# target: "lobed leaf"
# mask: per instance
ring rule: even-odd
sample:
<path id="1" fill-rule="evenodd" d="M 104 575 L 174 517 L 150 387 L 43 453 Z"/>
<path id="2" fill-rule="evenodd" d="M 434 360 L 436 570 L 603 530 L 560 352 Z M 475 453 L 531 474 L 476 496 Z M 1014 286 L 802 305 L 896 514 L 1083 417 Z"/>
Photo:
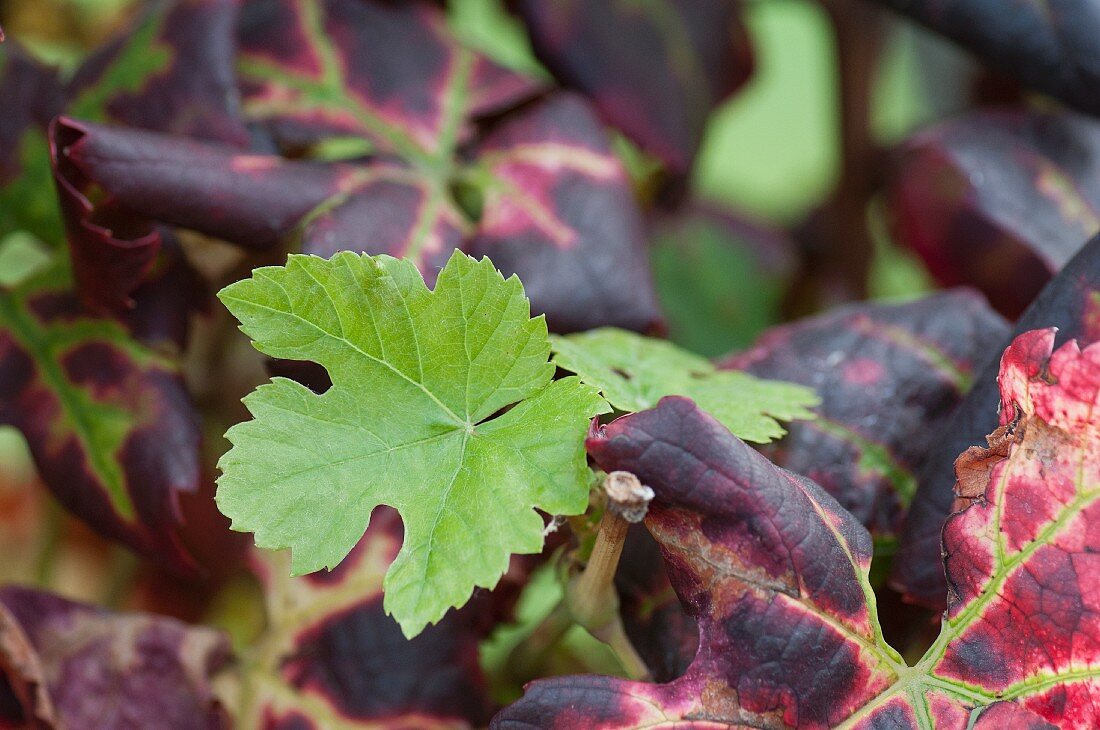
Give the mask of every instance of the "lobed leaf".
<path id="1" fill-rule="evenodd" d="M 583 333 L 552 337 L 555 364 L 580 376 L 581 380 L 599 389 L 611 405 L 621 411 L 634 412 L 653 407 L 665 395 L 680 395 L 690 398 L 738 436 L 751 441 L 766 443 L 786 433 L 777 420 L 811 419 L 815 415 L 809 409 L 820 402 L 812 390 L 792 384 L 761 380 L 744 373 L 719 371 L 707 360 L 667 342 L 612 328 L 602 328 Z"/>
<path id="2" fill-rule="evenodd" d="M 530 685 L 524 698 L 495 717 L 493 727 L 631 727 L 688 721 L 708 726 L 898 728 L 1027 726 L 1089 727 L 1099 721 L 1100 663 L 1096 651 L 1100 614 L 1095 606 L 1094 527 L 1100 496 L 1100 344 L 1082 350 L 1072 341 L 1052 353 L 1054 330 L 1037 330 L 1020 335 L 1004 353 L 1000 376 L 1001 426 L 990 438 L 990 449 L 971 448 L 957 462 L 960 508 L 944 527 L 945 565 L 950 591 L 942 632 L 923 658 L 910 668 L 882 639 L 867 578 L 872 543 L 865 529 L 813 482 L 773 466 L 684 399 L 666 398 L 656 409 L 618 419 L 588 442 L 600 468 L 630 470 L 657 492 L 646 523 L 661 545 L 674 587 L 687 610 L 699 621 L 700 649 L 684 677 L 662 685 L 591 676 L 541 680 Z"/>
<path id="3" fill-rule="evenodd" d="M 945 606 L 946 585 L 940 563 L 941 535 L 944 521 L 952 510 L 955 458 L 996 428 L 999 397 L 996 378 L 1001 366 L 999 356 L 988 358 L 980 370 L 974 386 L 948 421 L 937 429 L 916 477 L 917 487 L 892 568 L 891 583 L 911 601 L 942 610 Z M 1010 344 L 1014 337 L 1036 328 L 1055 326 L 1059 328 L 1058 343 L 1074 339 L 1084 344 L 1100 341 L 1100 239 L 1093 238 L 1045 288 L 1016 324 L 1011 334 L 1004 334 L 1002 342 L 988 348 L 999 353 Z"/>
<path id="4" fill-rule="evenodd" d="M 922 256 L 931 273 L 945 286 L 972 285 L 984 292 L 997 310 L 1014 319 L 1028 306 L 1048 280 L 1076 253 L 1080 246 L 1100 228 L 1100 122 L 1067 112 L 977 111 L 931 127 L 907 141 L 896 161 L 888 194 L 895 237 Z"/>
<path id="5" fill-rule="evenodd" d="M 111 730 L 135 727 L 169 727 L 213 729 L 230 727 L 228 718 L 210 687 L 211 677 L 229 661 L 229 646 L 224 636 L 212 629 L 188 626 L 172 619 L 142 614 L 116 614 L 29 588 L 7 586 L 0 589 L 0 726 L 10 719 L 13 727 L 71 728 L 97 727 Z"/>
<path id="6" fill-rule="evenodd" d="M 264 267 L 219 294 L 261 351 L 273 357 L 317 362 L 327 370 L 333 386 L 319 395 L 292 381 L 277 378 L 244 400 L 255 420 L 232 427 L 226 437 L 235 445 L 220 461 L 218 504 L 237 530 L 255 532 L 259 547 L 291 549 L 295 575 L 336 566 L 358 542 L 376 505 L 395 506 L 405 525 L 405 544 L 385 578 L 385 607 L 412 637 L 451 607 L 464 604 L 475 586 L 493 586 L 507 567 L 509 554 L 538 552 L 543 544 L 543 522 L 533 508 L 556 514 L 579 514 L 587 507 L 587 470 L 580 442 L 591 418 L 607 408 L 595 390 L 573 378 L 554 381 L 544 319 L 532 319 L 519 279 L 504 280 L 488 260 L 476 262 L 457 251 L 439 275 L 434 291 L 428 289 L 411 262 L 344 252 L 329 259 L 292 255 L 286 267 Z"/>
<path id="7" fill-rule="evenodd" d="M 739 4 L 722 0 L 708 0 L 689 3 L 663 2 L 636 3 L 619 0 L 594 0 L 547 3 L 524 0 L 515 5 L 527 25 L 536 54 L 561 82 L 590 96 L 601 115 L 680 175 L 689 173 L 711 111 L 746 82 L 753 71 L 753 55 L 748 31 L 741 21 Z"/>
<path id="8" fill-rule="evenodd" d="M 919 22 L 957 42 L 997 69 L 1013 75 L 1026 85 L 1049 94 L 1075 107 L 1094 115 L 1100 113 L 1097 91 L 1100 86 L 1100 11 L 1091 0 L 1020 0 L 1012 4 L 1010 12 L 1005 12 L 1005 5 L 997 0 L 877 0 L 882 4 L 904 13 Z"/>
<path id="9" fill-rule="evenodd" d="M 956 290 L 901 304 L 870 303 L 852 304 L 765 332 L 752 348 L 725 359 L 720 365 L 755 375 L 806 385 L 822 396 L 816 419 L 791 423 L 789 434 L 763 451 L 774 463 L 808 477 L 821 485 L 877 537 L 892 537 L 901 527 L 917 486 L 916 475 L 934 442 L 972 383 L 977 367 L 1007 334 L 1008 325 L 972 292 Z"/>

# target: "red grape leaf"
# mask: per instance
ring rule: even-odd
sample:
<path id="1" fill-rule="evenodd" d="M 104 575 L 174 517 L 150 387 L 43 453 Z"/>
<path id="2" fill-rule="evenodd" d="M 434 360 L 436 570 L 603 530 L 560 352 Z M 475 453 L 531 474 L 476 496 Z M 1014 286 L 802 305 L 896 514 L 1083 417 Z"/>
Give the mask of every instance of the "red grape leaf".
<path id="1" fill-rule="evenodd" d="M 922 256 L 931 273 L 944 285 L 973 285 L 985 293 L 994 307 L 1012 319 L 1019 315 L 1060 268 L 1100 226 L 1100 122 L 1066 112 L 980 111 L 933 126 L 908 140 L 898 158 L 889 191 L 895 237 Z"/>
<path id="2" fill-rule="evenodd" d="M 117 614 L 28 588 L 9 586 L 0 589 L 0 727 L 7 717 L 25 721 L 28 727 L 57 728 L 79 728 L 184 727 L 210 730 L 230 727 L 228 718 L 212 692 L 209 679 L 229 660 L 229 646 L 224 636 L 212 629 L 188 626 L 172 619 L 141 614 Z"/>
<path id="3" fill-rule="evenodd" d="M 949 421 L 940 428 L 917 475 L 917 489 L 892 567 L 891 583 L 911 601 L 940 610 L 945 607 L 946 584 L 940 562 L 940 539 L 944 521 L 950 512 L 953 498 L 954 464 L 956 457 L 969 447 L 982 442 L 982 437 L 996 428 L 999 397 L 996 382 L 1001 360 L 996 355 L 987 360 L 972 388 Z M 1015 336 L 1036 328 L 1058 326 L 1058 343 L 1076 339 L 1083 345 L 1100 340 L 1100 238 L 1093 238 L 1045 288 L 1016 324 L 1012 335 L 1005 334 L 1002 341 L 988 349 L 1000 353 Z"/>
<path id="4" fill-rule="evenodd" d="M 942 631 L 925 656 L 910 668 L 883 641 L 868 580 L 872 541 L 864 528 L 815 483 L 771 464 L 683 398 L 666 398 L 656 409 L 620 418 L 589 441 L 589 450 L 601 468 L 630 470 L 657 493 L 645 523 L 660 543 L 676 592 L 699 624 L 701 647 L 684 677 L 663 685 L 592 676 L 542 680 L 529 685 L 525 697 L 495 717 L 494 728 L 616 728 L 697 720 L 700 727 L 965 727 L 970 722 L 1089 728 L 1100 722 L 1100 611 L 1096 593 L 1100 533 L 1092 523 L 1100 519 L 1100 344 L 1082 350 L 1072 341 L 1052 354 L 1054 330 L 1037 330 L 1019 336 L 1003 355 L 1000 379 L 1004 456 L 983 456 L 989 478 L 944 527 L 945 567 L 951 589 Z"/>
<path id="5" fill-rule="evenodd" d="M 331 255 L 338 246 L 413 258 L 430 281 L 456 244 L 474 256 L 489 255 L 500 270 L 521 275 L 535 312 L 546 313 L 554 330 L 567 331 L 607 324 L 639 330 L 651 327 L 659 318 L 649 278 L 641 217 L 622 166 L 611 152 L 606 135 L 584 102 L 573 96 L 557 94 L 508 118 L 484 139 L 465 172 L 485 185 L 484 209 L 479 222 L 468 221 L 438 182 L 422 171 L 392 163 L 326 163 L 248 154 L 179 137 L 61 119 L 53 128 L 57 156 L 74 169 L 69 178 L 87 177 L 127 208 L 157 220 L 258 248 L 272 245 L 283 236 L 299 231 L 304 252 Z M 386 216 L 374 215 L 384 205 Z"/>
<path id="6" fill-rule="evenodd" d="M 813 388 L 823 399 L 816 420 L 790 423 L 787 437 L 761 450 L 777 464 L 815 480 L 877 536 L 891 536 L 899 529 L 916 488 L 915 474 L 934 440 L 970 386 L 977 366 L 1007 335 L 1008 325 L 971 291 L 953 291 L 902 304 L 861 303 L 841 307 L 824 314 L 767 331 L 752 348 L 726 359 L 721 365 L 762 377 L 797 382 Z"/>
<path id="7" fill-rule="evenodd" d="M 269 626 L 256 648 L 257 660 L 242 669 L 239 723 L 244 727 L 281 728 L 345 727 L 460 728 L 483 726 L 493 710 L 478 662 L 478 641 L 491 622 L 482 622 L 486 602 L 478 599 L 467 609 L 449 614 L 411 641 L 405 639 L 397 623 L 382 611 L 382 578 L 402 544 L 402 525 L 396 512 L 386 507 L 376 511 L 364 537 L 344 561 L 332 571 L 290 578 L 286 553 L 255 553 L 256 569 L 264 586 Z"/>
<path id="8" fill-rule="evenodd" d="M 711 110 L 745 83 L 753 71 L 753 55 L 748 31 L 741 21 L 739 4 L 728 0 L 697 0 L 688 4 L 666 1 L 639 3 L 620 0 L 571 0 L 549 3 L 532 0 L 522 0 L 515 5 L 526 22 L 536 54 L 562 83 L 591 97 L 601 116 L 681 175 L 689 173 Z"/>
<path id="9" fill-rule="evenodd" d="M 1100 114 L 1100 10 L 1092 0 L 1062 0 L 1052 3 L 1042 0 L 1014 0 L 1009 7 L 1000 0 L 877 0 L 882 4 L 902 12 L 969 49 L 992 66 L 1016 77 L 1026 85 L 1054 96 L 1090 114 Z"/>
<path id="10" fill-rule="evenodd" d="M 174 360 L 133 340 L 133 333 L 116 321 L 88 316 L 74 296 L 66 269 L 54 266 L 9 290 L 0 289 L 0 422 L 17 427 L 25 436 L 43 481 L 66 508 L 86 521 L 100 533 L 178 570 L 190 570 L 192 563 L 181 547 L 175 529 L 179 519 L 178 494 L 195 491 L 199 482 L 199 423 Z M 148 335 L 161 327 L 155 317 L 141 326 Z"/>

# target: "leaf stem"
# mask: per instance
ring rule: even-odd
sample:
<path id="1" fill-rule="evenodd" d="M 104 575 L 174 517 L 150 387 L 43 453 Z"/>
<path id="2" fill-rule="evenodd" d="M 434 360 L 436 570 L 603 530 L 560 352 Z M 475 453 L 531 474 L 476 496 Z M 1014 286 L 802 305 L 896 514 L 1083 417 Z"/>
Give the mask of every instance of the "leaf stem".
<path id="1" fill-rule="evenodd" d="M 515 646 L 509 655 L 506 665 L 509 676 L 520 687 L 527 682 L 542 675 L 550 653 L 574 624 L 571 615 L 563 600 L 546 616 L 526 639 Z"/>
<path id="2" fill-rule="evenodd" d="M 566 605 L 574 621 L 598 639 L 607 643 L 615 653 L 629 677 L 636 679 L 649 677 L 649 670 L 626 636 L 619 613 L 619 598 L 614 586 L 614 578 L 630 525 L 643 520 L 653 495 L 652 489 L 642 485 L 636 476 L 627 472 L 617 471 L 608 474 L 604 482 L 607 504 L 590 558 L 584 570 L 570 581 L 566 589 Z"/>

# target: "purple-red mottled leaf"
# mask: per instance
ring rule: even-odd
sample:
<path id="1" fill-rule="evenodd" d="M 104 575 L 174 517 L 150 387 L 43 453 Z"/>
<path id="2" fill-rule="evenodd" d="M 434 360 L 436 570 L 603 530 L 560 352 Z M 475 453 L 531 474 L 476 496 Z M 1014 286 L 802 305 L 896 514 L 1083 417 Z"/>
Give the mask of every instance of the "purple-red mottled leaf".
<path id="1" fill-rule="evenodd" d="M 215 141 L 239 147 L 247 145 L 250 137 L 239 115 L 234 67 L 234 34 L 238 0 L 156 0 L 133 26 L 90 57 L 67 86 L 66 113 L 88 121 L 109 122 Z M 78 288 L 83 301 L 94 310 L 119 314 L 134 304 L 130 296 L 151 270 L 162 242 L 161 232 L 143 214 L 109 196 L 101 199 L 99 187 L 64 155 L 75 133 L 65 129 L 51 132 L 51 156 Z"/>
<path id="2" fill-rule="evenodd" d="M 209 679 L 230 659 L 227 639 L 212 629 L 188 626 L 172 619 L 141 614 L 116 614 L 29 588 L 9 586 L 0 589 L 0 728 L 12 717 L 11 727 L 128 729 L 142 727 L 163 727 L 211 730 L 229 727 L 228 718 L 212 692 Z M 10 690 L 5 701 L 4 683 Z M 13 706 L 12 696 L 18 699 L 18 707 Z"/>
<path id="3" fill-rule="evenodd" d="M 957 456 L 970 446 L 981 443 L 983 437 L 996 427 L 998 397 L 996 375 L 1000 367 L 999 355 L 987 359 L 974 386 L 950 420 L 937 432 L 917 477 L 917 488 L 892 568 L 891 583 L 912 601 L 937 609 L 945 607 L 946 584 L 939 558 L 941 531 L 953 501 L 954 463 Z M 1017 323 L 1012 335 L 1004 334 L 1002 340 L 988 351 L 1000 353 L 1015 336 L 1036 328 L 1055 326 L 1059 328 L 1058 343 L 1075 339 L 1083 345 L 1100 340 L 1100 238 L 1093 238 L 1046 287 Z"/>
<path id="4" fill-rule="evenodd" d="M 330 136 L 357 136 L 367 138 L 378 151 L 397 155 L 409 161 L 447 164 L 475 116 L 502 110 L 528 99 L 542 87 L 540 83 L 500 68 L 481 55 L 459 44 L 447 29 L 444 13 L 436 6 L 420 1 L 393 3 L 376 0 L 247 0 L 242 10 L 239 37 L 241 52 L 239 66 L 248 117 L 264 122 L 291 150 Z"/>
<path id="5" fill-rule="evenodd" d="M 43 481 L 67 509 L 88 523 L 99 532 L 175 569 L 188 570 L 192 564 L 181 548 L 174 530 L 179 520 L 178 494 L 196 490 L 200 478 L 198 421 L 173 358 L 134 341 L 132 332 L 113 320 L 95 318 L 86 314 L 72 291 L 71 280 L 64 268 L 54 266 L 8 290 L 0 290 L 0 423 L 16 426 L 25 436 Z M 136 326 L 134 332 L 156 333 L 153 320 Z"/>
<path id="6" fill-rule="evenodd" d="M 916 474 L 933 442 L 970 386 L 976 369 L 1007 336 L 1008 325 L 973 291 L 952 291 L 901 304 L 860 303 L 838 308 L 819 316 L 769 330 L 749 349 L 724 360 L 723 367 L 743 370 L 757 376 L 801 383 L 814 389 L 822 399 L 817 419 L 790 423 L 787 437 L 762 449 L 777 464 L 815 480 L 878 537 L 895 535 L 916 489 Z"/>
<path id="7" fill-rule="evenodd" d="M 434 730 L 483 726 L 492 710 L 478 662 L 478 640 L 488 627 L 478 612 L 487 609 L 479 600 L 463 611 L 453 612 L 412 640 L 405 639 L 397 623 L 382 608 L 382 577 L 402 546 L 402 526 L 396 512 L 383 507 L 376 512 L 364 537 L 350 555 L 334 570 L 291 579 L 285 554 L 257 554 L 256 567 L 265 589 L 269 628 L 258 644 L 259 661 L 243 668 L 241 676 L 242 702 L 238 718 L 239 727 L 269 729 L 350 727 Z"/>
<path id="8" fill-rule="evenodd" d="M 0 116 L 0 238 L 15 230 L 27 230 L 50 244 L 60 243 L 62 235 L 55 197 L 52 190 L 45 132 L 50 119 L 61 110 L 63 101 L 62 87 L 56 71 L 35 61 L 13 40 L 0 47 L 0 97 L 4 104 L 4 112 Z"/>
<path id="9" fill-rule="evenodd" d="M 1092 0 L 989 0 L 876 0 L 881 4 L 899 11 L 962 45 L 995 68 L 1014 76 L 1026 85 L 1054 96 L 1069 104 L 1092 114 L 1100 114 L 1100 7 Z"/>
<path id="10" fill-rule="evenodd" d="M 707 202 L 690 201 L 672 213 L 658 216 L 651 225 L 651 262 L 660 304 L 666 317 L 669 340 L 690 350 L 708 356 L 719 356 L 736 347 L 747 347 L 765 329 L 781 320 L 781 305 L 796 272 L 798 261 L 796 242 L 780 230 Z"/>
<path id="11" fill-rule="evenodd" d="M 1067 112 L 978 111 L 931 127 L 907 141 L 896 160 L 889 195 L 895 237 L 922 256 L 931 273 L 944 285 L 972 285 L 984 292 L 995 308 L 1013 319 L 1024 310 L 1050 278 L 1071 258 L 1083 242 L 1100 230 L 1100 122 Z"/>
<path id="12" fill-rule="evenodd" d="M 488 255 L 502 272 L 520 274 L 535 312 L 544 312 L 555 331 L 569 331 L 607 324 L 644 331 L 659 319 L 650 281 L 641 216 L 621 165 L 610 150 L 607 137 L 582 99 L 558 94 L 509 118 L 484 139 L 464 173 L 484 187 L 481 220 L 468 220 L 443 186 L 425 172 L 393 163 L 327 163 L 248 154 L 179 137 L 59 119 L 52 139 L 65 165 L 107 191 L 112 201 L 161 222 L 193 229 L 250 247 L 263 248 L 296 231 L 301 236 L 303 251 L 327 256 L 343 248 L 412 258 L 430 281 L 456 245 L 475 256 Z"/>
<path id="13" fill-rule="evenodd" d="M 679 174 L 689 173 L 711 110 L 745 83 L 753 70 L 753 56 L 748 32 L 740 19 L 740 4 L 731 0 L 697 0 L 687 3 L 664 0 L 642 3 L 619 0 L 568 0 L 556 2 L 522 0 L 515 5 L 526 22 L 536 54 L 563 84 L 589 95 L 605 121 L 617 127 Z"/>
<path id="14" fill-rule="evenodd" d="M 531 683 L 524 698 L 497 716 L 493 728 L 639 727 L 692 719 L 760 727 L 835 725 L 895 682 L 896 655 L 884 648 L 867 579 L 872 547 L 869 533 L 826 492 L 805 478 L 778 468 L 684 398 L 668 397 L 654 409 L 618 419 L 589 441 L 589 451 L 601 469 L 632 471 L 657 493 L 645 522 L 661 547 L 672 583 L 684 607 L 699 623 L 699 651 L 685 675 L 661 686 L 602 677 L 572 677 Z"/>
<path id="15" fill-rule="evenodd" d="M 630 528 L 615 577 L 615 585 L 620 601 L 620 613 L 627 636 L 647 666 L 653 679 L 659 682 L 671 681 L 685 672 L 698 648 L 699 634 L 695 620 L 684 611 L 673 589 L 662 561 L 660 547 L 641 524 Z"/>
<path id="16" fill-rule="evenodd" d="M 866 530 L 815 483 L 771 464 L 683 398 L 667 398 L 656 409 L 618 419 L 589 441 L 590 452 L 602 469 L 630 470 L 657 492 L 645 523 L 661 545 L 672 583 L 685 607 L 699 622 L 699 651 L 684 676 L 662 685 L 591 676 L 542 680 L 529 685 L 524 698 L 495 717 L 494 728 L 627 728 L 691 723 L 691 727 L 907 728 L 1024 727 L 1091 728 L 1100 721 L 1100 535 L 1094 522 L 1100 521 L 1100 343 L 1082 350 L 1072 341 L 1052 353 L 1054 330 L 1035 330 L 1019 336 L 1004 353 L 1000 374 L 1001 425 L 989 438 L 990 448 L 970 448 L 957 463 L 959 507 L 944 527 L 945 566 L 951 591 L 941 633 L 925 655 L 911 668 L 883 641 L 868 580 L 872 543 Z"/>
<path id="17" fill-rule="evenodd" d="M 477 171 L 488 176 L 481 220 L 466 249 L 475 258 L 486 254 L 504 274 L 518 273 L 535 312 L 545 312 L 555 331 L 582 331 L 604 323 L 632 330 L 650 330 L 659 318 L 646 255 L 643 223 L 626 176 L 594 114 L 578 96 L 560 95 L 509 118 L 478 145 Z"/>
<path id="18" fill-rule="evenodd" d="M 89 121 L 107 122 L 245 146 L 250 136 L 240 116 L 234 65 L 235 46 L 234 36 L 239 0 L 153 0 L 138 21 L 85 60 L 67 87 L 67 114 Z"/>

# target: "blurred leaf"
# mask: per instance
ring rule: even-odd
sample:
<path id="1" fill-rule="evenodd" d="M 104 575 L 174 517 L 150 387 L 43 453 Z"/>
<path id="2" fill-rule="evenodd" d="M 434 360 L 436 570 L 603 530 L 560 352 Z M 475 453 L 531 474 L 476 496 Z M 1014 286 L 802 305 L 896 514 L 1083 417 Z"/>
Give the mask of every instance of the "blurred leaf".
<path id="1" fill-rule="evenodd" d="M 712 109 L 748 81 L 753 65 L 749 34 L 740 20 L 739 5 L 729 0 L 698 0 L 688 3 L 658 1 L 642 3 L 613 0 L 569 0 L 552 3 L 522 0 L 515 5 L 527 24 L 536 54 L 564 85 L 589 95 L 603 118 L 627 134 L 644 149 L 662 160 L 680 176 L 689 173 Z"/>
<path id="2" fill-rule="evenodd" d="M 1045 0 L 1015 0 L 1009 7 L 998 0 L 877 0 L 882 4 L 899 11 L 957 42 L 997 69 L 1017 77 L 1024 83 L 1091 114 L 1100 114 L 1100 8 L 1091 0 L 1059 0 L 1053 4 Z"/>
<path id="3" fill-rule="evenodd" d="M 25 436 L 44 482 L 65 507 L 92 525 L 96 530 L 178 570 L 191 570 L 192 563 L 181 548 L 176 533 L 179 493 L 196 490 L 199 479 L 199 426 L 175 361 L 134 341 L 132 333 L 116 321 L 94 318 L 83 312 L 71 289 L 71 280 L 63 266 L 53 266 L 9 289 L 0 290 L 0 422 L 16 426 Z"/>
<path id="4" fill-rule="evenodd" d="M 1066 112 L 977 111 L 924 130 L 904 144 L 893 171 L 889 196 L 895 239 L 917 252 L 940 283 L 949 286 L 969 284 L 983 291 L 996 309 L 1009 317 L 1018 317 L 1056 271 L 1100 228 L 1100 122 Z"/>
<path id="5" fill-rule="evenodd" d="M 28 231 L 50 245 L 60 245 L 62 233 L 56 198 L 52 185 L 45 129 L 51 118 L 61 111 L 63 100 L 61 83 L 56 71 L 37 62 L 12 39 L 0 44 L 0 95 L 6 110 L 0 117 L 0 237 L 21 230 Z"/>
<path id="6" fill-rule="evenodd" d="M 49 265 L 53 259 L 50 251 L 35 237 L 24 231 L 17 231 L 0 238 L 0 287 L 12 287 Z"/>
<path id="7" fill-rule="evenodd" d="M 453 730 L 483 726 L 492 710 L 485 679 L 478 665 L 477 645 L 485 629 L 479 612 L 484 611 L 487 595 L 464 611 L 452 612 L 413 640 L 406 639 L 396 621 L 383 610 L 383 577 L 402 546 L 403 532 L 400 518 L 393 509 L 377 509 L 369 527 L 345 560 L 334 571 L 295 578 L 289 577 L 290 559 L 286 553 L 255 552 L 254 567 L 263 585 L 268 627 L 250 651 L 254 660 L 241 664 L 238 726 L 245 730 L 293 726 L 303 722 L 312 727 L 371 728 L 416 728 L 420 730 Z"/>
<path id="8" fill-rule="evenodd" d="M 114 730 L 135 727 L 186 727 L 201 730 L 218 730 L 229 726 L 229 719 L 211 689 L 211 677 L 229 661 L 229 647 L 221 633 L 202 627 L 193 627 L 168 618 L 142 614 L 116 614 L 28 588 L 9 586 L 0 588 L 0 688 L 0 724 L 9 719 L 4 710 L 15 710 L 15 719 L 37 728 L 100 728 Z M 4 703 L 17 699 L 17 708 Z"/>
<path id="9" fill-rule="evenodd" d="M 795 243 L 780 231 L 709 205 L 694 203 L 657 220 L 653 228 L 651 247 L 651 263 L 662 310 L 666 316 L 669 338 L 678 345 L 707 356 L 715 356 L 749 344 L 765 328 L 780 321 L 782 300 L 793 278 L 797 264 Z"/>

